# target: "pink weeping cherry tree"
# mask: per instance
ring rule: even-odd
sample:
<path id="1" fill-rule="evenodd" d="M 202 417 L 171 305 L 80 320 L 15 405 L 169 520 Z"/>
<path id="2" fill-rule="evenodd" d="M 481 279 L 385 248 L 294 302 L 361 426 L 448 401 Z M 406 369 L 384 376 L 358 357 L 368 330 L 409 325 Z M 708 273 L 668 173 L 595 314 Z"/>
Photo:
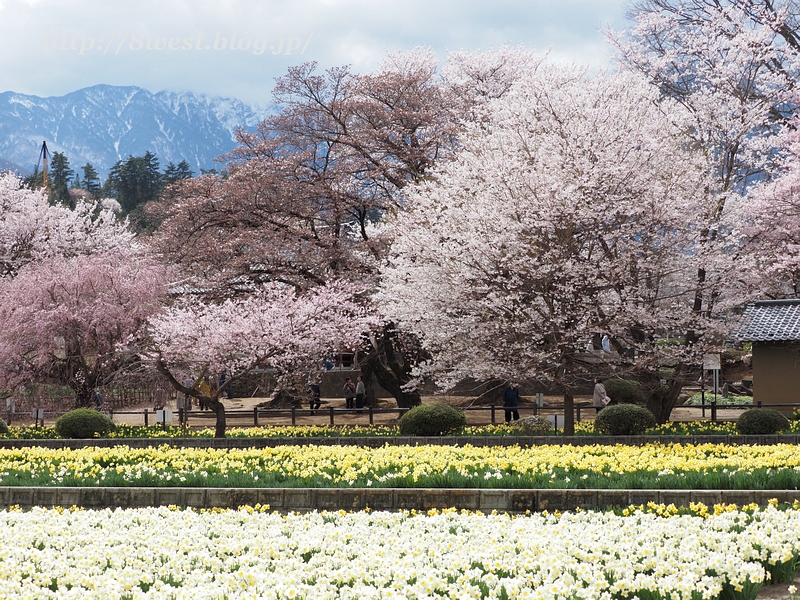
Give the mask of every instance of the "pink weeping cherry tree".
<path id="1" fill-rule="evenodd" d="M 357 348 L 364 344 L 369 329 L 379 324 L 354 299 L 346 284 L 336 282 L 299 294 L 293 286 L 270 282 L 248 297 L 227 299 L 218 304 L 205 303 L 199 299 L 191 299 L 173 306 L 149 319 L 146 331 L 149 354 L 159 371 L 166 376 L 178 391 L 200 399 L 216 413 L 215 437 L 225 437 L 226 417 L 221 396 L 225 387 L 258 367 L 269 367 L 284 375 L 318 362 L 327 354 L 340 348 Z M 220 386 L 205 395 L 195 386 L 181 384 L 181 373 L 192 373 L 195 380 L 223 370 L 230 374 L 224 386 Z"/>
<path id="2" fill-rule="evenodd" d="M 89 255 L 82 254 L 71 257 L 55 256 L 29 263 L 18 271 L 15 277 L 0 279 L 0 379 L 7 388 L 28 381 L 54 380 L 75 390 L 75 406 L 89 405 L 93 390 L 110 376 L 136 358 L 121 346 L 131 335 L 136 333 L 149 316 L 157 312 L 166 293 L 165 273 L 162 267 L 142 253 L 114 249 Z"/>

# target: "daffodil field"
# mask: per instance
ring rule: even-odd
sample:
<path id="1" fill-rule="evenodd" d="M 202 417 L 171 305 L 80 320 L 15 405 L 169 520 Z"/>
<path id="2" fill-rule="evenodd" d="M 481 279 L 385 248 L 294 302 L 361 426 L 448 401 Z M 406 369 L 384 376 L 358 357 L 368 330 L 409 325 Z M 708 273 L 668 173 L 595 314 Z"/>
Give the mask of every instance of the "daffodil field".
<path id="1" fill-rule="evenodd" d="M 316 438 L 388 437 L 401 435 L 398 427 L 387 425 L 352 425 L 340 426 L 318 425 L 269 425 L 254 427 L 230 427 L 226 432 L 227 437 L 236 438 Z M 215 433 L 214 428 L 183 428 L 176 426 L 142 426 L 118 424 L 116 430 L 103 437 L 113 438 L 213 438 Z M 691 421 L 687 422 L 669 422 L 647 430 L 644 435 L 678 436 L 695 435 L 719 435 L 734 436 L 739 435 L 734 422 Z M 469 425 L 451 434 L 455 436 L 517 436 L 520 432 L 511 425 L 500 423 L 493 425 Z M 10 426 L 8 434 L 0 434 L 0 439 L 56 439 L 60 437 L 53 426 L 37 428 Z M 576 436 L 595 436 L 593 420 L 586 420 L 575 424 Z M 791 419 L 787 434 L 800 434 L 800 418 Z M 549 435 L 561 435 L 560 431 L 551 431 Z"/>
<path id="2" fill-rule="evenodd" d="M 0 485 L 72 486 L 289 487 L 426 487 L 475 488 L 704 489 L 795 489 L 800 487 L 800 456 L 795 445 L 758 446 L 713 444 L 686 445 L 653 443 L 640 446 L 613 445 L 506 447 L 439 446 L 385 446 L 377 449 L 354 446 L 279 446 L 274 448 L 216 449 L 164 446 L 139 449 L 123 446 L 71 450 L 42 448 L 0 449 Z"/>
<path id="3" fill-rule="evenodd" d="M 780 507 L 774 500 L 768 507 L 694 504 L 684 508 L 652 504 L 624 509 L 516 515 L 449 510 L 440 511 L 276 513 L 267 506 L 201 510 L 172 507 L 91 510 L 38 507 L 0 511 L 0 598 L 119 599 L 406 598 L 410 599 L 459 598 L 599 600 L 754 600 L 762 584 L 790 582 L 800 562 L 800 502 Z M 400 446 L 316 445 L 311 438 L 306 445 L 235 449 L 188 448 L 166 444 L 145 448 L 122 446 L 57 449 L 39 447 L 0 449 L 0 486 L 352 487 L 752 489 L 800 489 L 800 456 L 795 445 L 692 444 L 493 446 Z"/>
<path id="4" fill-rule="evenodd" d="M 0 598 L 112 599 L 162 598 L 167 599 L 415 598 L 658 599 L 752 599 L 762 583 L 788 581 L 800 553 L 800 512 L 797 508 L 716 506 L 714 510 L 698 504 L 685 511 L 654 505 L 627 509 L 619 514 L 590 512 L 516 516 L 462 512 L 340 512 L 279 515 L 264 507 L 202 511 L 155 508 L 119 510 L 44 509 L 0 511 Z"/>

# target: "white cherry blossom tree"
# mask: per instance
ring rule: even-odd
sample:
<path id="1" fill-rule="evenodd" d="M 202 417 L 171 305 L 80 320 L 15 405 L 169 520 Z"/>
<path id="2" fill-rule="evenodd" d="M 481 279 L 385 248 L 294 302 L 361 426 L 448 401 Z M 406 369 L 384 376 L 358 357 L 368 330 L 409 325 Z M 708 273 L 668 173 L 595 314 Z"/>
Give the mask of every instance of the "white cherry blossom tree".
<path id="1" fill-rule="evenodd" d="M 388 225 L 394 242 L 378 296 L 387 317 L 419 336 L 433 358 L 417 371 L 447 386 L 464 377 L 543 380 L 563 392 L 570 432 L 575 377 L 584 367 L 574 358 L 596 331 L 611 331 L 640 353 L 636 368 L 658 370 L 668 361 L 680 360 L 699 351 L 698 345 L 660 346 L 656 339 L 669 331 L 692 331 L 697 339 L 715 325 L 710 317 L 691 310 L 699 285 L 695 277 L 698 260 L 712 264 L 708 243 L 699 248 L 706 208 L 703 191 L 708 184 L 702 155 L 690 149 L 670 110 L 680 110 L 670 101 L 659 102 L 657 90 L 635 75 L 588 77 L 583 69 L 542 65 L 498 99 L 486 103 L 484 115 L 463 136 L 461 153 L 408 195 L 407 210 Z M 669 412 L 671 403 L 658 413 L 662 421 Z"/>
<path id="2" fill-rule="evenodd" d="M 119 223 L 113 211 L 102 207 L 98 202 L 78 202 L 74 210 L 58 205 L 49 205 L 45 192 L 28 189 L 13 173 L 0 174 L 0 278 L 12 277 L 26 264 L 58 256 L 67 257 L 100 253 L 117 248 L 128 248 L 133 242 L 133 234 L 128 231 L 124 223 Z"/>
<path id="3" fill-rule="evenodd" d="M 800 134 L 798 130 L 798 118 L 794 117 L 792 128 L 787 129 L 781 137 L 783 147 L 781 167 L 771 181 L 762 183 L 751 191 L 747 208 L 741 229 L 748 240 L 744 250 L 752 262 L 751 276 L 764 294 L 774 298 L 800 295 Z"/>
<path id="4" fill-rule="evenodd" d="M 792 94 L 800 75 L 800 39 L 797 34 L 798 8 L 792 0 L 644 0 L 633 5 L 632 14 L 634 24 L 626 33 L 607 32 L 608 39 L 617 47 L 623 67 L 643 74 L 665 94 L 684 106 L 691 118 L 686 131 L 706 156 L 711 174 L 711 198 L 716 204 L 716 215 L 720 216 L 729 197 L 744 193 L 749 186 L 767 176 L 773 167 L 774 150 L 780 145 L 775 134 L 781 130 L 796 103 Z"/>

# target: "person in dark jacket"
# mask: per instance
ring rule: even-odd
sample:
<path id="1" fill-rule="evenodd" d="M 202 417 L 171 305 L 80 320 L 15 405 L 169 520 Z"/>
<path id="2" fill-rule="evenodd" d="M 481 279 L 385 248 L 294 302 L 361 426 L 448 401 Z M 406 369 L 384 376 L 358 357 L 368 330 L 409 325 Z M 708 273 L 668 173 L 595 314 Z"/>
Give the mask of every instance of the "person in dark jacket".
<path id="1" fill-rule="evenodd" d="M 352 383 L 351 377 L 347 377 L 343 386 L 342 391 L 345 398 L 346 406 L 347 409 L 351 409 L 355 408 L 356 385 Z"/>
<path id="2" fill-rule="evenodd" d="M 503 398 L 503 405 L 505 413 L 505 421 L 509 423 L 512 419 L 517 421 L 520 417 L 517 408 L 519 404 L 519 391 L 515 382 L 510 382 L 508 386 L 505 388 Z"/>

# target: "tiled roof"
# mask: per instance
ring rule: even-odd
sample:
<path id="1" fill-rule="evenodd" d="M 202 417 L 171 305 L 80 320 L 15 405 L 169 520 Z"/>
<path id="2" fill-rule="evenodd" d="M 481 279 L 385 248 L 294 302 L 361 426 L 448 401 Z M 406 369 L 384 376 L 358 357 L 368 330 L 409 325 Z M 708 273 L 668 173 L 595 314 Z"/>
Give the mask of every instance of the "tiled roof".
<path id="1" fill-rule="evenodd" d="M 748 305 L 742 317 L 739 330 L 734 334 L 736 338 L 745 341 L 800 341 L 800 300 L 776 300 L 772 301 L 760 301 Z"/>

